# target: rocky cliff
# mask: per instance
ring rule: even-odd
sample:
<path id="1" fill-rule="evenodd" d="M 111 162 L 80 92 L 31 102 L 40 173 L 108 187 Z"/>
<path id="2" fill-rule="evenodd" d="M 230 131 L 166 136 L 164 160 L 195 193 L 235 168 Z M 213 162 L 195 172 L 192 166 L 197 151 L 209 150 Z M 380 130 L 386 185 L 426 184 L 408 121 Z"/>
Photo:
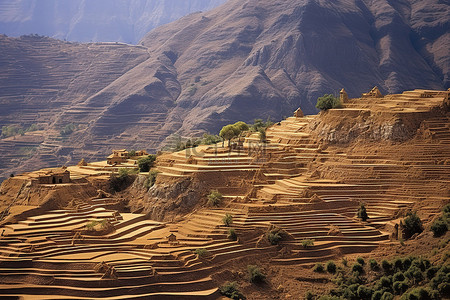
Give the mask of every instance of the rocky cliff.
<path id="1" fill-rule="evenodd" d="M 97 159 L 104 157 L 112 148 L 146 148 L 152 152 L 168 141 L 173 133 L 189 136 L 206 131 L 216 133 L 225 124 L 239 120 L 250 122 L 255 118 L 271 118 L 275 120 L 290 115 L 299 105 L 306 114 L 316 113 L 314 106 L 317 97 L 326 93 L 335 93 L 344 86 L 352 98 L 378 84 L 382 92 L 394 93 L 411 88 L 445 89 L 449 87 L 449 60 L 448 49 L 450 45 L 448 6 L 438 0 L 416 1 L 371 1 L 367 0 L 313 1 L 230 0 L 225 4 L 208 12 L 192 14 L 149 32 L 136 47 L 117 44 L 69 44 L 47 39 L 20 39 L 2 38 L 0 68 L 3 80 L 0 96 L 4 109 L 0 121 L 1 125 L 33 123 L 33 115 L 39 116 L 46 127 L 44 142 L 31 155 L 34 169 L 40 164 L 73 162 L 82 158 Z M 19 146 L 12 140 L 2 140 L 3 153 L 10 153 Z M 75 130 L 71 135 L 61 136 L 60 131 L 68 124 L 74 124 Z M 4 169 L 3 174 L 27 166 L 20 162 Z"/>
<path id="2" fill-rule="evenodd" d="M 38 34 L 64 40 L 83 42 L 122 42 L 135 44 L 150 30 L 160 25 L 168 23 L 190 13 L 200 11 L 206 11 L 224 2 L 226 0 L 133 0 L 129 1 L 111 0 L 98 0 L 94 1 L 80 0 L 47 0 L 43 1 L 31 0 L 20 0 L 16 1 L 1 1 L 0 6 L 0 33 L 6 34 L 10 36 L 18 36 L 28 34 Z"/>

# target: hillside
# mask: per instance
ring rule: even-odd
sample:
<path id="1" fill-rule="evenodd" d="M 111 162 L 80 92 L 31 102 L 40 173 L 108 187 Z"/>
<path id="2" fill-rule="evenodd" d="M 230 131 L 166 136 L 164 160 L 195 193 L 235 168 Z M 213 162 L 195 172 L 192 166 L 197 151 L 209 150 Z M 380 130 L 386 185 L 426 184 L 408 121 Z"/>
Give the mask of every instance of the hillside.
<path id="1" fill-rule="evenodd" d="M 1 1 L 0 6 L 0 33 L 15 37 L 30 34 L 37 34 L 63 40 L 81 42 L 121 42 L 135 44 L 148 32 L 152 29 L 175 20 L 190 13 L 201 11 L 205 11 L 222 4 L 225 0 L 177 0 L 173 1 L 163 0 L 134 0 L 130 1 L 104 0 L 89 1 L 83 0 L 48 0 L 44 1 L 30 0 L 17 0 L 13 1 Z"/>
<path id="2" fill-rule="evenodd" d="M 34 122 L 33 117 L 23 118 L 37 112 L 35 96 L 29 91 L 31 83 L 40 94 L 60 86 L 62 82 L 71 82 L 73 94 L 69 97 L 63 92 L 56 93 L 46 104 L 39 103 L 39 109 L 49 112 L 43 125 L 46 133 L 1 140 L 1 160 L 4 164 L 12 158 L 18 160 L 2 168 L 3 177 L 12 172 L 23 171 L 30 165 L 45 166 L 77 162 L 82 158 L 93 160 L 103 157 L 114 148 L 143 148 L 152 151 L 170 143 L 176 134 L 184 136 L 198 135 L 205 131 L 215 133 L 224 125 L 239 120 L 250 122 L 256 118 L 281 119 L 300 106 L 305 113 L 315 113 L 315 99 L 325 93 L 333 93 L 344 87 L 352 97 L 377 85 L 384 92 L 393 93 L 412 88 L 445 89 L 449 87 L 449 59 L 448 6 L 436 0 L 422 1 L 403 1 L 395 4 L 385 1 L 283 1 L 279 2 L 250 0 L 244 1 L 231 0 L 222 6 L 208 12 L 191 14 L 177 21 L 157 28 L 146 35 L 138 46 L 85 44 L 76 47 L 124 48 L 139 59 L 129 61 L 125 56 L 119 61 L 126 67 L 117 69 L 113 63 L 107 68 L 115 74 L 102 73 L 99 88 L 85 90 L 84 85 L 97 83 L 95 64 L 107 65 L 108 61 L 100 54 L 92 66 L 83 70 L 83 76 L 77 77 L 77 68 L 67 73 L 60 73 L 60 68 L 48 68 L 64 54 L 58 47 L 62 42 L 40 39 L 27 44 L 31 52 L 13 51 L 27 39 L 2 38 L 2 55 L 4 61 L 0 67 L 4 78 L 10 79 L 17 88 L 5 94 L 11 84 L 8 80 L 1 84 L 0 100 L 10 107 L 6 116 L 0 118 L 0 124 L 29 126 Z M 20 76 L 15 75 L 16 69 L 12 66 L 23 61 L 33 61 L 32 68 L 24 67 L 26 71 Z M 76 127 L 73 134 L 62 137 L 58 134 L 69 123 Z M 19 139 L 27 147 L 35 147 L 35 151 L 16 152 Z M 40 49 L 39 63 L 34 62 L 33 49 Z M 78 50 L 65 43 L 68 52 Z M 16 99 L 21 99 L 22 105 L 16 105 Z M 63 109 L 58 103 L 65 103 Z M 82 51 L 77 57 L 83 58 Z"/>
<path id="3" fill-rule="evenodd" d="M 449 285 L 450 232 L 435 237 L 430 227 L 442 214 L 442 208 L 450 203 L 450 91 L 418 90 L 377 97 L 369 95 L 344 101 L 343 108 L 324 111 L 316 115 L 289 117 L 269 127 L 266 132 L 267 142 L 261 143 L 257 132 L 248 132 L 239 140 L 234 138 L 232 147 L 223 147 L 218 143 L 158 156 L 153 171 L 158 171 L 154 185 L 148 183 L 150 173 L 128 174 L 120 191 L 113 192 L 111 174 L 135 168 L 136 157 L 132 157 L 117 165 L 109 165 L 104 161 L 22 174 L 7 180 L 0 187 L 1 222 L 0 257 L 0 294 L 6 297 L 77 299 L 100 298 L 127 299 L 222 299 L 218 287 L 229 281 L 235 281 L 247 299 L 303 299 L 308 291 L 315 295 L 334 293 L 346 299 L 370 299 L 378 290 L 399 300 L 403 293 L 415 293 L 415 287 L 421 286 L 434 293 L 433 299 L 447 299 Z M 409 232 L 405 218 L 414 210 L 424 227 L 416 233 Z M 266 277 L 263 283 L 249 283 L 248 265 L 257 265 Z M 45 178 L 57 175 L 70 172 L 70 182 L 52 183 Z M 317 263 L 334 261 L 335 271 L 314 271 Z M 215 206 L 207 196 L 215 190 L 223 195 Z M 364 220 L 356 216 L 361 204 L 367 209 L 368 219 Z M 382 286 L 373 285 L 378 280 Z"/>

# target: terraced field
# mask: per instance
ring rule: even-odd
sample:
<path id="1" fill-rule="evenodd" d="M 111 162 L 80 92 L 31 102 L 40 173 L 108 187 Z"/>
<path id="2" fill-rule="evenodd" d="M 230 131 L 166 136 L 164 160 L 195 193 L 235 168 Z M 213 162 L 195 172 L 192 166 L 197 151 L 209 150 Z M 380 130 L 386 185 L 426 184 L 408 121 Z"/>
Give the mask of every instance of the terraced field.
<path id="1" fill-rule="evenodd" d="M 430 220 L 449 199 L 450 167 L 450 120 L 448 111 L 438 107 L 448 100 L 450 92 L 417 91 L 371 99 L 353 99 L 342 109 L 330 111 L 320 116 L 290 117 L 267 129 L 267 143 L 255 148 L 259 141 L 257 134 L 248 134 L 244 142 L 230 150 L 219 145 L 203 146 L 160 156 L 157 162 L 158 184 L 203 175 L 204 181 L 213 180 L 218 173 L 230 178 L 242 179 L 242 185 L 228 186 L 222 180 L 210 185 L 224 194 L 225 203 L 218 208 L 201 207 L 175 222 L 159 222 L 148 220 L 144 214 L 119 212 L 114 209 L 117 198 L 93 198 L 73 209 L 55 210 L 3 227 L 4 233 L 0 240 L 0 295 L 5 296 L 20 296 L 31 299 L 89 299 L 94 298 L 117 299 L 215 299 L 219 297 L 217 285 L 212 278 L 223 266 L 236 259 L 257 258 L 279 265 L 309 265 L 355 253 L 368 253 L 382 244 L 392 243 L 386 224 L 401 217 L 410 209 L 418 209 L 423 220 Z M 368 113 L 395 116 L 406 120 L 410 117 L 415 119 L 414 136 L 403 141 L 369 139 L 343 144 L 331 142 L 317 130 L 317 120 L 348 115 L 359 115 Z M 70 167 L 73 176 L 99 174 L 108 175 L 104 163 L 93 163 L 88 166 Z M 267 242 L 267 233 L 277 229 L 286 236 L 277 246 Z M 360 203 L 365 203 L 369 218 L 365 223 L 355 217 Z M 228 213 L 234 219 L 230 226 L 225 226 L 222 219 Z M 236 242 L 228 237 L 230 227 L 234 228 L 238 237 Z M 305 240 L 314 240 L 313 245 L 305 246 Z M 195 254 L 203 248 L 205 255 Z"/>

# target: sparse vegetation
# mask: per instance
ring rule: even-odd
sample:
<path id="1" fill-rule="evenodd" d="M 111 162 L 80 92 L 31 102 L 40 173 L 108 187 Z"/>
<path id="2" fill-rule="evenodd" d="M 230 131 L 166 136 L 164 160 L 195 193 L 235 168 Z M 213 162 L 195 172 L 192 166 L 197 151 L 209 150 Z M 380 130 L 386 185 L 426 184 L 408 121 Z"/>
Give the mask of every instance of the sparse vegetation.
<path id="1" fill-rule="evenodd" d="M 208 196 L 207 195 L 208 200 L 208 204 L 211 206 L 218 206 L 221 204 L 223 197 L 223 195 L 219 192 L 216 190 L 212 190 Z"/>
<path id="2" fill-rule="evenodd" d="M 363 221 L 366 221 L 368 218 L 368 216 L 365 205 L 364 203 L 361 203 L 359 208 L 357 212 L 357 217 Z"/>
<path id="3" fill-rule="evenodd" d="M 320 273 L 324 272 L 324 267 L 322 263 L 316 263 L 314 267 L 313 266 L 313 271 L 316 272 Z"/>
<path id="4" fill-rule="evenodd" d="M 210 256 L 210 254 L 208 250 L 204 248 L 198 248 L 194 250 L 194 253 L 200 258 L 202 258 Z"/>
<path id="5" fill-rule="evenodd" d="M 232 299 L 238 300 L 242 300 L 246 299 L 244 295 L 240 292 L 237 282 L 227 282 L 219 288 L 220 293 L 225 296 Z"/>
<path id="6" fill-rule="evenodd" d="M 134 150 L 132 150 L 128 152 L 128 157 L 130 157 L 130 158 L 135 156 L 136 155 L 136 151 Z"/>
<path id="7" fill-rule="evenodd" d="M 90 231 L 94 231 L 95 230 L 95 226 L 100 225 L 101 230 L 102 229 L 106 229 L 108 225 L 108 221 L 105 219 L 101 220 L 93 220 L 89 222 L 85 225 L 86 230 Z"/>
<path id="8" fill-rule="evenodd" d="M 374 259 L 370 259 L 369 261 L 369 265 L 370 269 L 375 271 L 378 270 L 379 266 L 376 260 Z"/>
<path id="9" fill-rule="evenodd" d="M 267 237 L 269 241 L 272 245 L 277 245 L 281 239 L 281 237 L 279 233 L 273 231 L 268 233 Z"/>
<path id="10" fill-rule="evenodd" d="M 157 176 L 160 172 L 156 170 L 150 170 L 146 180 L 144 184 L 144 186 L 148 189 L 152 187 L 155 184 Z"/>
<path id="11" fill-rule="evenodd" d="M 235 229 L 232 228 L 228 230 L 228 236 L 227 234 L 228 239 L 235 241 L 237 240 L 237 234 L 235 230 Z"/>
<path id="12" fill-rule="evenodd" d="M 112 173 L 109 181 L 110 189 L 116 192 L 118 192 L 122 190 L 131 184 L 134 178 L 131 176 L 136 174 L 138 170 L 125 168 L 120 168 L 117 175 Z"/>
<path id="13" fill-rule="evenodd" d="M 17 135 L 23 135 L 27 132 L 31 132 L 36 131 L 42 129 L 42 127 L 41 127 L 36 124 L 32 124 L 27 128 L 24 129 L 23 127 L 19 125 L 15 125 L 3 126 L 1 128 L 1 133 L 0 137 L 3 138 L 9 137 Z"/>
<path id="14" fill-rule="evenodd" d="M 60 135 L 64 137 L 72 134 L 77 128 L 77 126 L 75 124 L 71 123 L 66 125 L 60 130 Z"/>
<path id="15" fill-rule="evenodd" d="M 233 219 L 232 215 L 231 215 L 227 213 L 222 219 L 223 222 L 225 226 L 229 227 L 233 223 Z"/>
<path id="16" fill-rule="evenodd" d="M 247 270 L 249 277 L 249 281 L 256 284 L 265 282 L 266 277 L 262 272 L 258 266 L 254 265 L 249 265 L 247 266 Z"/>
<path id="17" fill-rule="evenodd" d="M 357 263 L 358 263 L 362 266 L 366 265 L 365 264 L 365 262 L 363 258 L 361 257 L 359 257 L 356 259 Z"/>
<path id="18" fill-rule="evenodd" d="M 305 248 L 309 248 L 313 246 L 314 244 L 314 240 L 312 239 L 305 239 L 301 241 L 301 243 L 304 249 Z"/>
<path id="19" fill-rule="evenodd" d="M 152 154 L 145 157 L 138 159 L 137 161 L 140 173 L 141 172 L 149 172 L 153 165 L 156 159 L 156 155 Z"/>
<path id="20" fill-rule="evenodd" d="M 323 96 L 318 98 L 317 101 L 316 108 L 325 111 L 329 109 L 342 107 L 342 104 L 341 104 L 339 99 L 330 94 L 326 94 Z"/>

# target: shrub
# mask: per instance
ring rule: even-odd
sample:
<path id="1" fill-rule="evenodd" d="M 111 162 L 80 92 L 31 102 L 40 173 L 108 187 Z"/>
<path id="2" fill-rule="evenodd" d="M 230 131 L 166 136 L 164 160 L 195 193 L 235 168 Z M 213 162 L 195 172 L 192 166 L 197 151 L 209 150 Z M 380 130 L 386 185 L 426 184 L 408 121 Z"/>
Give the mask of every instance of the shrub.
<path id="1" fill-rule="evenodd" d="M 62 136 L 67 136 L 71 134 L 75 131 L 77 127 L 76 125 L 71 123 L 72 124 L 69 124 L 65 125 L 63 129 L 61 129 L 60 134 Z"/>
<path id="2" fill-rule="evenodd" d="M 316 263 L 316 264 L 313 269 L 314 272 L 320 272 L 318 273 L 324 272 L 324 268 L 323 264 L 319 263 Z"/>
<path id="3" fill-rule="evenodd" d="M 365 265 L 365 262 L 363 258 L 361 257 L 359 257 L 356 259 L 357 263 L 358 263 L 363 266 Z"/>
<path id="4" fill-rule="evenodd" d="M 380 300 L 393 300 L 394 298 L 393 294 L 389 292 L 384 292 Z"/>
<path id="5" fill-rule="evenodd" d="M 379 267 L 377 261 L 374 259 L 370 259 L 369 261 L 369 265 L 371 270 L 377 270 Z"/>
<path id="6" fill-rule="evenodd" d="M 269 234 L 267 236 L 269 242 L 273 245 L 277 245 L 281 239 L 281 235 L 280 237 L 279 233 L 275 232 L 269 232 Z"/>
<path id="7" fill-rule="evenodd" d="M 363 266 L 361 264 L 357 263 L 355 263 L 352 267 L 352 271 L 354 272 L 363 273 Z"/>
<path id="8" fill-rule="evenodd" d="M 374 292 L 372 296 L 371 300 L 380 300 L 383 294 L 383 292 L 379 290 L 378 290 Z"/>
<path id="9" fill-rule="evenodd" d="M 228 235 L 227 237 L 231 240 L 236 241 L 237 239 L 237 235 L 235 229 L 232 229 L 232 228 L 228 230 Z"/>
<path id="10" fill-rule="evenodd" d="M 132 150 L 128 152 L 128 157 L 132 157 L 136 156 L 136 151 L 134 150 Z"/>
<path id="11" fill-rule="evenodd" d="M 222 219 L 223 222 L 225 226 L 229 227 L 233 222 L 233 218 L 232 215 L 231 215 L 227 213 Z"/>
<path id="12" fill-rule="evenodd" d="M 240 292 L 238 285 L 236 282 L 227 282 L 219 288 L 220 293 L 225 296 L 232 299 L 241 300 L 246 299 L 244 295 Z"/>
<path id="13" fill-rule="evenodd" d="M 408 293 L 403 296 L 402 299 L 411 300 L 425 300 L 438 299 L 439 297 L 436 292 L 422 287 L 417 287 L 419 288 L 415 288 Z"/>
<path id="14" fill-rule="evenodd" d="M 307 300 L 313 300 L 314 298 L 314 294 L 312 294 L 309 290 L 307 293 L 306 291 L 305 298 Z"/>
<path id="15" fill-rule="evenodd" d="M 305 239 L 301 241 L 301 245 L 302 243 L 303 248 L 308 248 L 313 246 L 314 244 L 314 240 L 312 239 Z"/>
<path id="16" fill-rule="evenodd" d="M 361 299 L 371 299 L 371 298 L 373 291 L 369 288 L 363 285 L 360 285 L 357 290 L 357 294 L 360 300 Z"/>
<path id="17" fill-rule="evenodd" d="M 255 283 L 262 283 L 264 282 L 266 277 L 261 271 L 259 267 L 255 265 L 248 265 L 247 268 L 248 273 L 250 282 Z"/>
<path id="18" fill-rule="evenodd" d="M 332 273 L 330 274 L 335 274 L 336 272 L 336 265 L 333 261 L 329 261 L 326 265 L 326 268 L 327 272 Z"/>
<path id="19" fill-rule="evenodd" d="M 347 266 L 348 264 L 348 260 L 344 257 L 343 259 L 342 257 L 342 262 L 343 266 Z"/>
<path id="20" fill-rule="evenodd" d="M 159 173 L 159 171 L 155 170 L 150 170 L 146 180 L 144 184 L 144 186 L 148 189 L 154 185 L 156 181 L 157 176 Z"/>
<path id="21" fill-rule="evenodd" d="M 406 219 L 405 217 L 403 221 L 404 225 L 404 228 L 405 238 L 409 238 L 416 233 L 420 233 L 423 231 L 423 227 L 421 219 L 420 219 L 416 213 L 417 212 L 408 212 Z"/>
<path id="22" fill-rule="evenodd" d="M 392 267 L 391 263 L 386 260 L 383 260 L 381 263 L 381 265 L 384 271 L 387 273 L 391 271 Z"/>
<path id="23" fill-rule="evenodd" d="M 204 257 L 206 257 L 210 255 L 209 251 L 207 249 L 203 248 L 198 248 L 194 250 L 194 252 L 199 258 Z"/>
<path id="24" fill-rule="evenodd" d="M 384 276 L 379 279 L 379 285 L 384 288 L 390 288 L 392 283 L 390 277 Z"/>
<path id="25" fill-rule="evenodd" d="M 118 192 L 124 189 L 132 183 L 133 179 L 130 175 L 131 175 L 135 174 L 135 170 L 124 168 L 120 168 L 117 175 L 112 173 L 109 181 L 110 189 L 116 192 Z"/>
<path id="26" fill-rule="evenodd" d="M 393 289 L 396 294 L 399 295 L 404 293 L 409 287 L 407 283 L 403 281 L 394 281 L 393 285 Z"/>
<path id="27" fill-rule="evenodd" d="M 411 280 L 415 283 L 418 283 L 424 279 L 423 273 L 422 272 L 419 268 L 415 266 L 412 266 L 404 273 L 405 277 L 406 277 Z"/>
<path id="28" fill-rule="evenodd" d="M 141 172 L 149 172 L 154 163 L 154 162 L 156 159 L 156 155 L 149 155 L 146 157 L 144 157 L 137 160 L 138 165 L 140 173 Z"/>
<path id="29" fill-rule="evenodd" d="M 431 280 L 435 275 L 438 272 L 439 268 L 435 266 L 433 266 L 429 268 L 426 273 L 427 278 Z"/>
<path id="30" fill-rule="evenodd" d="M 395 282 L 396 281 L 401 281 L 405 280 L 405 278 L 404 274 L 400 271 L 396 273 L 395 273 L 393 277 L 393 281 Z"/>
<path id="31" fill-rule="evenodd" d="M 212 190 L 208 196 L 207 195 L 208 200 L 208 204 L 211 206 L 218 206 L 220 205 L 223 198 L 223 195 L 219 192 L 216 190 Z"/>
<path id="32" fill-rule="evenodd" d="M 326 94 L 323 96 L 318 98 L 317 101 L 316 108 L 320 109 L 325 111 L 329 109 L 342 107 L 341 103 L 340 103 L 339 99 L 330 94 Z"/>
<path id="33" fill-rule="evenodd" d="M 431 226 L 431 230 L 432 230 L 435 237 L 437 237 L 441 236 L 447 232 L 448 230 L 448 226 L 447 224 L 442 217 L 439 217 L 439 218 L 435 220 Z"/>
<path id="34" fill-rule="evenodd" d="M 361 203 L 359 208 L 357 212 L 357 217 L 363 221 L 366 221 L 368 218 L 368 216 L 365 205 L 364 203 Z"/>

